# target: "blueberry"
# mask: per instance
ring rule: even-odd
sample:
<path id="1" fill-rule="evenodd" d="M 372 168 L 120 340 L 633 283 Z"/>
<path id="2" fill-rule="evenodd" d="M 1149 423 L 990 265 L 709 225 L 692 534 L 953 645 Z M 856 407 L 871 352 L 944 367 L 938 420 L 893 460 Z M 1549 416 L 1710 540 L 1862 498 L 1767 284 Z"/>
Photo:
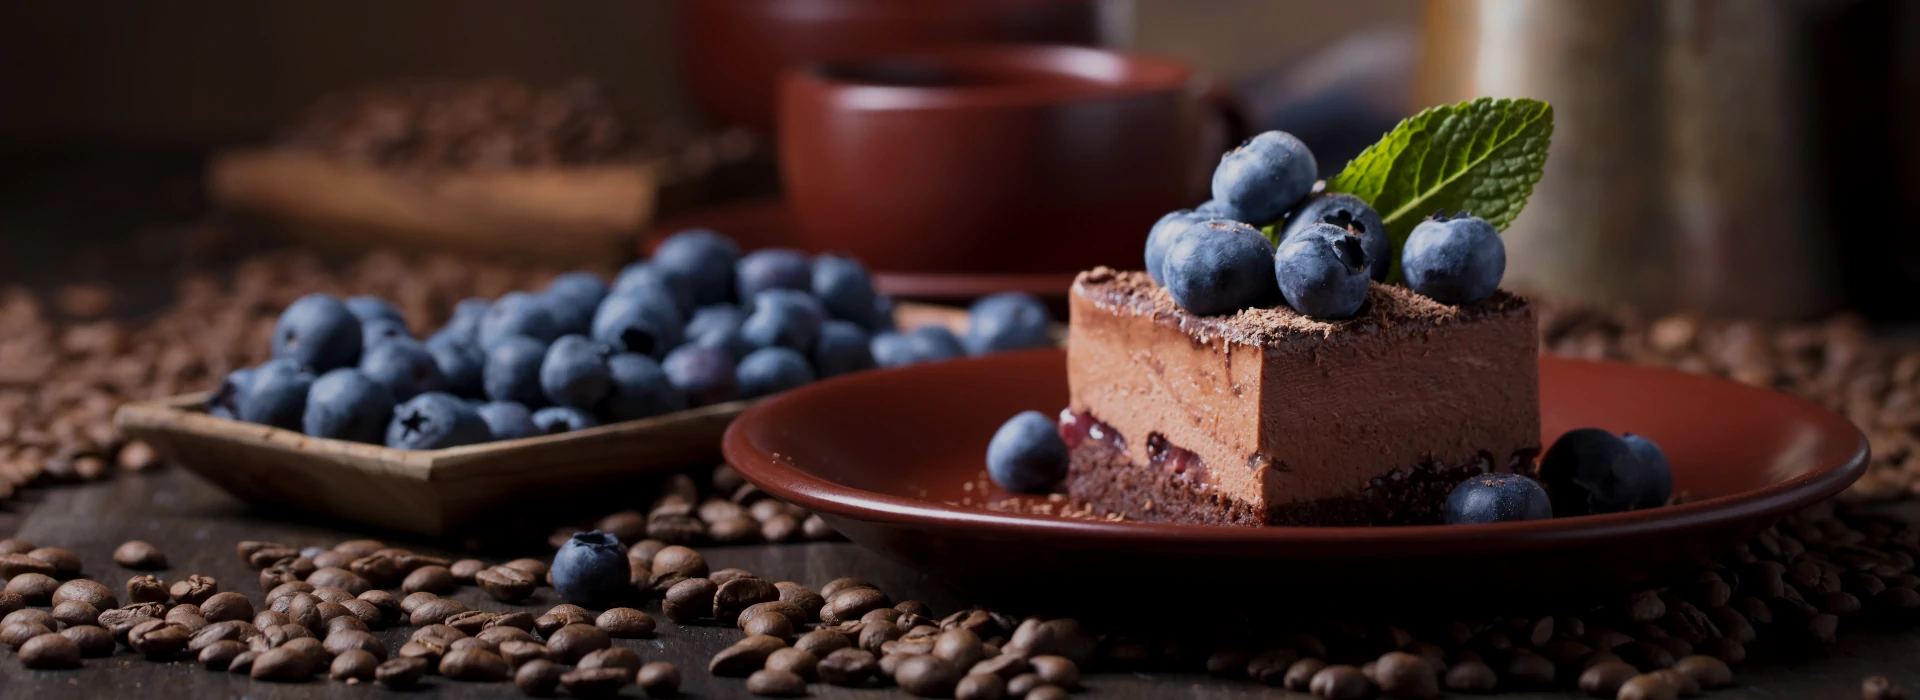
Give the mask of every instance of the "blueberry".
<path id="1" fill-rule="evenodd" d="M 799 351 L 809 351 L 818 336 L 825 315 L 817 300 L 807 293 L 781 288 L 767 289 L 754 296 L 752 310 L 741 326 L 741 336 L 751 348 L 783 347 Z"/>
<path id="2" fill-rule="evenodd" d="M 608 293 L 606 285 L 598 276 L 587 272 L 577 271 L 563 274 L 555 278 L 538 296 L 560 333 L 587 333 L 597 309 Z"/>
<path id="3" fill-rule="evenodd" d="M 791 349 L 776 346 L 757 349 L 740 361 L 736 369 L 736 374 L 743 399 L 776 394 L 811 382 L 816 378 L 805 356 Z"/>
<path id="4" fill-rule="evenodd" d="M 1498 233 L 1490 223 L 1477 217 L 1461 216 L 1452 218 L 1431 218 L 1416 225 L 1404 245 L 1401 260 L 1403 271 L 1409 287 L 1418 293 L 1445 304 L 1472 304 L 1485 299 L 1496 290 L 1504 274 L 1506 254 Z"/>
<path id="5" fill-rule="evenodd" d="M 351 368 L 340 368 L 328 372 L 314 381 L 309 389 L 302 419 L 303 432 L 311 436 L 377 444 L 381 443 L 396 401 L 391 391 L 384 385 Z"/>
<path id="6" fill-rule="evenodd" d="M 740 389 L 732 355 L 725 350 L 688 344 L 674 350 L 661 363 L 662 369 L 671 384 L 682 393 L 690 406 L 702 406 L 730 401 L 739 397 Z"/>
<path id="7" fill-rule="evenodd" d="M 770 289 L 789 289 L 808 292 L 812 288 L 811 267 L 803 254 L 796 250 L 779 248 L 769 248 L 755 251 L 739 259 L 735 267 L 735 281 L 737 298 L 744 302 L 755 298 L 759 292 Z"/>
<path id="8" fill-rule="evenodd" d="M 430 450 L 482 443 L 492 439 L 487 424 L 479 415 L 476 409 L 457 397 L 441 392 L 425 392 L 397 406 L 387 427 L 385 444 L 389 447 L 412 450 Z"/>
<path id="9" fill-rule="evenodd" d="M 1195 315 L 1229 314 L 1247 308 L 1269 305 L 1279 296 L 1274 277 L 1273 248 L 1259 230 L 1238 221 L 1210 220 L 1185 232 L 1173 240 L 1163 264 L 1164 285 L 1177 303 Z"/>
<path id="10" fill-rule="evenodd" d="M 1051 316 L 1044 303 L 1032 295 L 1019 292 L 1004 292 L 982 298 L 971 305 L 964 345 L 968 352 L 974 355 L 1051 346 L 1053 342 L 1050 336 Z"/>
<path id="11" fill-rule="evenodd" d="M 875 299 L 875 311 L 874 324 L 870 330 L 875 333 L 896 330 L 896 326 L 894 310 L 894 300 L 888 295 L 877 295 Z"/>
<path id="12" fill-rule="evenodd" d="M 1165 285 L 1163 267 L 1166 254 L 1173 241 L 1193 226 L 1202 224 L 1210 218 L 1191 210 L 1177 210 L 1161 217 L 1151 228 L 1146 241 L 1144 256 L 1145 268 L 1155 283 Z"/>
<path id="13" fill-rule="evenodd" d="M 694 305 L 701 306 L 728 301 L 735 291 L 734 272 L 739 253 L 738 247 L 730 240 L 710 230 L 693 229 L 674 234 L 661 243 L 654 252 L 651 263 L 659 268 L 673 273 L 686 282 L 691 291 Z"/>
<path id="14" fill-rule="evenodd" d="M 308 393 L 314 377 L 290 359 L 275 359 L 260 366 L 254 371 L 238 401 L 236 417 L 243 421 L 298 431 L 301 427 Z"/>
<path id="15" fill-rule="evenodd" d="M 369 350 L 361 359 L 359 370 L 369 378 L 387 387 L 397 401 L 405 401 L 423 392 L 445 391 L 447 384 L 432 353 L 421 343 L 408 339 L 390 340 Z"/>
<path id="16" fill-rule="evenodd" d="M 208 394 L 204 405 L 208 414 L 221 418 L 237 420 L 239 413 L 239 403 L 250 386 L 257 368 L 249 367 L 234 370 L 227 374 L 217 388 Z"/>
<path id="17" fill-rule="evenodd" d="M 376 318 L 362 322 L 361 334 L 363 343 L 362 351 L 363 359 L 365 353 L 377 346 L 392 340 L 401 339 L 411 339 L 412 337 L 406 325 L 402 322 L 387 318 Z"/>
<path id="18" fill-rule="evenodd" d="M 462 300 L 454 305 L 450 318 L 442 329 L 436 335 L 445 334 L 472 344 L 477 344 L 479 323 L 491 305 L 487 299 L 472 297 Z"/>
<path id="19" fill-rule="evenodd" d="M 548 343 L 562 334 L 559 324 L 551 315 L 546 306 L 539 298 L 524 292 L 511 292 L 501 297 L 490 306 L 482 317 L 477 328 L 477 344 L 484 350 L 490 351 L 498 343 L 511 336 L 526 336 L 542 343 Z"/>
<path id="20" fill-rule="evenodd" d="M 1235 213 L 1232 207 L 1217 199 L 1210 199 L 1191 210 L 1204 219 L 1232 219 Z"/>
<path id="21" fill-rule="evenodd" d="M 598 274 L 585 271 L 571 271 L 557 276 L 551 280 L 542 292 L 545 296 L 583 300 L 589 308 L 596 307 L 609 292 L 607 284 Z"/>
<path id="22" fill-rule="evenodd" d="M 481 404 L 475 409 L 486 425 L 493 440 L 510 440 L 534 436 L 540 434 L 537 426 L 533 423 L 532 412 L 523 405 L 512 401 L 495 401 Z"/>
<path id="23" fill-rule="evenodd" d="M 917 353 L 915 341 L 906 334 L 894 332 L 882 332 L 875 335 L 870 342 L 870 349 L 876 365 L 886 368 L 907 366 L 921 361 Z"/>
<path id="24" fill-rule="evenodd" d="M 472 344 L 444 331 L 429 338 L 424 345 L 432 356 L 445 382 L 446 391 L 465 398 L 484 396 L 483 376 L 486 356 Z"/>
<path id="25" fill-rule="evenodd" d="M 603 302 L 593 318 L 590 332 L 593 339 L 619 350 L 659 357 L 681 343 L 682 320 L 673 300 L 657 293 L 643 290 L 635 290 L 611 295 Z"/>
<path id="26" fill-rule="evenodd" d="M 1538 475 L 1551 496 L 1553 512 L 1560 517 L 1625 511 L 1636 507 L 1651 489 L 1652 479 L 1626 442 L 1609 432 L 1594 428 L 1582 428 L 1567 432 L 1553 443 L 1541 459 Z"/>
<path id="27" fill-rule="evenodd" d="M 1445 524 L 1471 524 L 1550 519 L 1554 512 L 1547 493 L 1537 482 L 1525 476 L 1516 474 L 1484 474 L 1468 479 L 1455 487 L 1446 500 L 1443 509 Z"/>
<path id="28" fill-rule="evenodd" d="M 936 325 L 926 325 L 914 329 L 907 334 L 915 355 L 918 361 L 940 361 L 966 356 L 964 346 L 951 330 L 944 326 Z"/>
<path id="29" fill-rule="evenodd" d="M 536 410 L 531 417 L 538 434 L 552 435 L 589 429 L 600 425 L 593 417 L 580 410 L 569 407 L 552 406 Z"/>
<path id="30" fill-rule="evenodd" d="M 1641 496 L 1636 502 L 1635 508 L 1650 508 L 1664 506 L 1671 497 L 1673 488 L 1673 475 L 1669 461 L 1659 446 L 1648 438 L 1627 432 L 1622 439 L 1639 461 L 1646 477 Z"/>
<path id="31" fill-rule="evenodd" d="M 869 336 L 860 326 L 849 321 L 836 319 L 825 322 L 812 352 L 813 363 L 822 377 L 829 377 L 877 367 L 871 348 Z"/>
<path id="32" fill-rule="evenodd" d="M 1353 316 L 1365 302 L 1369 287 L 1369 262 L 1361 237 L 1328 224 L 1312 224 L 1296 232 L 1282 243 L 1273 260 L 1273 269 L 1282 295 L 1288 304 L 1301 314 L 1321 319 L 1341 319 Z"/>
<path id="33" fill-rule="evenodd" d="M 540 370 L 540 382 L 543 392 L 554 405 L 590 410 L 606 396 L 611 382 L 605 359 L 612 353 L 610 348 L 581 335 L 566 335 L 558 339 L 548 348 Z"/>
<path id="34" fill-rule="evenodd" d="M 855 260 L 833 255 L 819 255 L 812 261 L 811 290 L 831 316 L 859 324 L 862 328 L 873 329 L 877 323 L 876 295 L 868 272 L 864 266 Z"/>
<path id="35" fill-rule="evenodd" d="M 482 380 L 485 397 L 494 401 L 514 401 L 532 408 L 544 406 L 548 403 L 540 384 L 540 370 L 546 354 L 546 344 L 525 336 L 508 336 L 486 352 Z"/>
<path id="36" fill-rule="evenodd" d="M 334 297 L 322 294 L 310 294 L 300 298 L 286 308 L 277 321 L 272 347 L 272 358 L 291 360 L 310 372 L 321 372 L 355 364 L 362 349 L 361 321 L 353 315 L 343 303 Z"/>
<path id="37" fill-rule="evenodd" d="M 1065 478 L 1068 468 L 1068 451 L 1055 423 L 1042 413 L 1031 410 L 1016 415 L 1001 426 L 992 437 L 987 450 L 988 473 L 995 483 L 1010 491 L 1026 493 L 1044 493 Z"/>
<path id="38" fill-rule="evenodd" d="M 1362 247 L 1369 262 L 1369 275 L 1373 281 L 1385 281 L 1391 268 L 1391 240 L 1380 215 L 1364 201 L 1350 194 L 1322 192 L 1311 194 L 1289 214 L 1279 242 L 1283 247 L 1289 237 L 1313 224 L 1328 224 L 1360 234 Z"/>
<path id="39" fill-rule="evenodd" d="M 1232 210 L 1231 220 L 1263 225 L 1277 220 L 1310 192 L 1317 177 L 1318 169 L 1313 155 L 1303 142 L 1287 132 L 1267 131 L 1224 154 L 1212 177 L 1211 188 L 1214 199 Z"/>
<path id="40" fill-rule="evenodd" d="M 380 297 L 367 295 L 360 295 L 347 298 L 343 302 L 349 312 L 364 324 L 379 319 L 387 319 L 399 323 L 402 328 L 406 326 L 404 318 L 395 306 Z"/>
<path id="41" fill-rule="evenodd" d="M 604 607 L 630 589 L 631 571 L 625 548 L 614 536 L 596 530 L 574 534 L 555 554 L 550 572 L 552 586 L 561 597 L 571 603 Z"/>
<path id="42" fill-rule="evenodd" d="M 636 420 L 687 409 L 687 400 L 668 378 L 659 362 L 648 356 L 630 353 L 620 353 L 609 358 L 607 362 L 610 379 L 610 390 L 600 407 L 601 413 L 614 421 Z"/>
<path id="43" fill-rule="evenodd" d="M 736 357 L 743 356 L 752 349 L 741 335 L 741 327 L 746 317 L 746 313 L 731 304 L 723 303 L 699 308 L 685 326 L 684 333 L 686 343 L 725 349 Z"/>
<path id="44" fill-rule="evenodd" d="M 647 262 L 637 262 L 624 267 L 617 277 L 612 293 L 619 294 L 643 291 L 669 299 L 674 303 L 676 311 L 683 316 L 690 314 L 696 307 L 692 285 L 678 273 Z"/>

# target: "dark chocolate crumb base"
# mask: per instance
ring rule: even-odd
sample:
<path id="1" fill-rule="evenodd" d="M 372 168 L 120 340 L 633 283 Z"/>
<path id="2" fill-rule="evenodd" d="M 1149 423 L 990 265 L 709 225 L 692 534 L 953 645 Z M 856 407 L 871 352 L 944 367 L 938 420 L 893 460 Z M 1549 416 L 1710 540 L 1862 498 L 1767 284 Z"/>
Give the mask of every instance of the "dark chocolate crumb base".
<path id="1" fill-rule="evenodd" d="M 1134 464 L 1128 456 L 1099 441 L 1087 441 L 1072 450 L 1067 485 L 1072 501 L 1102 515 L 1116 514 L 1130 520 L 1187 524 L 1238 526 L 1390 526 L 1440 523 L 1443 503 L 1454 486 L 1472 476 L 1495 471 L 1490 456 L 1484 455 L 1465 464 L 1449 466 L 1436 462 L 1398 469 L 1377 477 L 1358 494 L 1346 497 L 1280 505 L 1262 514 L 1255 506 L 1225 495 L 1195 491 L 1189 483 L 1173 475 Z M 1531 473 L 1535 450 L 1516 454 L 1501 471 Z"/>

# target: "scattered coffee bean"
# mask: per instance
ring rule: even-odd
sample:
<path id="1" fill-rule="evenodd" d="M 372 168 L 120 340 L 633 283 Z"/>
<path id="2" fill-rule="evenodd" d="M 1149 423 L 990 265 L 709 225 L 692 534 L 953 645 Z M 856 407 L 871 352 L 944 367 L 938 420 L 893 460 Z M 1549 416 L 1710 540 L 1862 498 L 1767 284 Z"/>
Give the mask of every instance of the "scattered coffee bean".
<path id="1" fill-rule="evenodd" d="M 649 568 L 656 580 L 666 577 L 705 578 L 709 572 L 707 563 L 702 555 L 690 548 L 678 545 L 671 545 L 662 548 L 652 555 Z"/>
<path id="2" fill-rule="evenodd" d="M 892 603 L 885 594 L 876 589 L 867 587 L 856 587 L 837 591 L 833 594 L 826 595 L 827 603 L 820 613 L 820 621 L 831 623 L 857 619 L 873 609 L 891 607 Z"/>
<path id="3" fill-rule="evenodd" d="M 964 675 L 957 685 L 954 692 L 955 700 L 999 700 L 1006 695 L 1006 682 L 1001 676 L 990 674 L 975 674 Z"/>
<path id="4" fill-rule="evenodd" d="M 1037 688 L 1043 686 L 1036 674 L 1030 673 L 1025 673 L 1008 680 L 1007 687 L 1007 694 L 1012 697 L 1023 698 L 1028 696 Z"/>
<path id="5" fill-rule="evenodd" d="M 250 621 L 255 627 L 262 630 L 283 625 L 290 624 L 289 618 L 283 613 L 270 610 L 257 612 Z"/>
<path id="6" fill-rule="evenodd" d="M 1613 697 L 1626 682 L 1639 674 L 1638 670 L 1630 664 L 1620 661 L 1610 661 L 1590 666 L 1579 677 L 1578 685 L 1583 692 L 1595 697 Z"/>
<path id="7" fill-rule="evenodd" d="M 630 648 L 616 646 L 590 652 L 581 659 L 577 666 L 582 669 L 599 668 L 621 668 L 626 669 L 630 672 L 636 672 L 643 666 L 643 662 L 637 651 Z"/>
<path id="8" fill-rule="evenodd" d="M 69 627 L 97 624 L 99 613 L 92 605 L 80 600 L 67 600 L 54 607 L 50 615 L 62 625 Z"/>
<path id="9" fill-rule="evenodd" d="M 537 585 L 534 578 L 517 569 L 500 566 L 481 570 L 475 574 L 474 580 L 481 589 L 494 599 L 506 602 L 518 602 L 532 595 Z"/>
<path id="10" fill-rule="evenodd" d="M 746 689 L 751 694 L 769 697 L 798 697 L 806 694 L 806 681 L 796 674 L 788 671 L 769 669 L 762 669 L 753 672 L 746 680 Z"/>
<path id="11" fill-rule="evenodd" d="M 315 665 L 313 656 L 297 648 L 282 646 L 258 653 L 253 660 L 249 674 L 253 679 L 266 681 L 285 682 L 306 681 L 314 674 Z"/>
<path id="12" fill-rule="evenodd" d="M 686 578 L 669 588 L 662 603 L 663 614 L 674 622 L 685 623 L 696 620 L 712 611 L 715 604 L 718 585 L 703 577 Z"/>
<path id="13" fill-rule="evenodd" d="M 139 570 L 157 570 L 167 568 L 167 560 L 163 552 L 155 545 L 149 542 L 140 540 L 133 540 L 121 544 L 113 553 L 112 558 L 118 564 L 127 568 Z"/>
<path id="14" fill-rule="evenodd" d="M 375 670 L 375 682 L 384 687 L 396 690 L 406 690 L 417 686 L 425 674 L 428 664 L 426 660 L 419 658 L 399 657 L 381 663 Z"/>
<path id="15" fill-rule="evenodd" d="M 76 554 L 67 549 L 50 547 L 41 547 L 25 553 L 28 557 L 40 560 L 53 567 L 55 576 L 64 577 L 74 577 L 82 572 L 82 562 Z"/>
<path id="16" fill-rule="evenodd" d="M 1650 675 L 1659 676 L 1667 681 L 1671 686 L 1675 688 L 1678 695 L 1689 698 L 1698 697 L 1703 694 L 1699 684 L 1691 676 L 1672 669 L 1662 669 L 1654 671 Z"/>
<path id="17" fill-rule="evenodd" d="M 644 638 L 653 636 L 656 624 L 652 617 L 645 612 L 632 608 L 620 607 L 607 610 L 596 618 L 595 624 L 610 636 L 616 638 Z"/>
<path id="18" fill-rule="evenodd" d="M 1875 675 L 1863 679 L 1861 687 L 1861 695 L 1864 700 L 1906 700 L 1908 695 L 1903 687 L 1893 682 L 1885 676 Z"/>
<path id="19" fill-rule="evenodd" d="M 459 582 L 448 567 L 440 566 L 422 566 L 406 575 L 401 587 L 404 592 L 411 593 L 421 591 L 439 594 L 451 593 L 458 588 Z"/>
<path id="20" fill-rule="evenodd" d="M 1732 671 L 1725 662 L 1720 659 L 1709 656 L 1696 655 L 1678 659 L 1672 669 L 1688 676 L 1702 688 L 1712 689 L 1730 686 L 1733 682 Z"/>
<path id="21" fill-rule="evenodd" d="M 840 591 L 852 588 L 878 588 L 873 584 L 861 579 L 850 577 L 843 577 L 831 581 L 819 589 L 821 595 L 828 598 L 832 597 Z"/>
<path id="22" fill-rule="evenodd" d="M 764 635 L 755 635 L 746 637 L 714 655 L 709 664 L 709 672 L 716 676 L 735 677 L 744 677 L 763 667 L 768 656 L 775 650 L 786 646 L 784 641 L 778 638 Z"/>
<path id="23" fill-rule="evenodd" d="M 17 648 L 17 654 L 22 666 L 33 669 L 62 669 L 78 667 L 81 663 L 81 654 L 78 646 L 71 638 L 50 632 L 37 635 L 29 639 Z"/>
<path id="24" fill-rule="evenodd" d="M 802 522 L 802 532 L 807 540 L 820 541 L 838 539 L 840 534 L 818 514 L 813 514 L 806 517 Z"/>
<path id="25" fill-rule="evenodd" d="M 420 660 L 426 666 L 422 668 L 437 668 L 440 661 L 448 651 L 446 641 L 435 637 L 415 638 L 400 647 L 396 654 L 396 658 Z"/>
<path id="26" fill-rule="evenodd" d="M 372 654 L 378 659 L 384 661 L 387 657 L 386 647 L 381 640 L 369 632 L 350 629 L 329 633 L 323 641 L 324 649 L 335 656 L 350 650 L 362 650 Z"/>
<path id="27" fill-rule="evenodd" d="M 1028 700 L 1067 700 L 1071 694 L 1066 689 L 1051 685 L 1044 684 L 1033 687 L 1024 697 Z"/>
<path id="28" fill-rule="evenodd" d="M 1322 659 L 1309 657 L 1294 662 L 1288 669 L 1283 679 L 1283 686 L 1288 689 L 1299 692 L 1310 692 L 1312 680 L 1319 672 L 1328 666 Z"/>
<path id="29" fill-rule="evenodd" d="M 1269 685 L 1279 685 L 1283 684 L 1286 673 L 1298 659 L 1298 653 L 1289 648 L 1275 648 L 1265 650 L 1247 657 L 1241 669 L 1245 675 L 1259 682 Z"/>
<path id="30" fill-rule="evenodd" d="M 575 623 L 567 625 L 548 635 L 546 644 L 553 654 L 556 660 L 570 664 L 576 663 L 589 653 L 612 646 L 612 639 L 605 631 L 588 624 Z"/>
<path id="31" fill-rule="evenodd" d="M 952 693 L 960 678 L 960 671 L 951 661 L 930 655 L 915 655 L 902 660 L 893 673 L 894 680 L 903 689 L 912 694 L 924 697 L 946 697 Z"/>
<path id="32" fill-rule="evenodd" d="M 57 605 L 68 600 L 77 600 L 85 602 L 100 610 L 110 609 L 118 607 L 118 603 L 110 588 L 95 581 L 84 579 L 73 579 L 65 582 L 55 589 L 50 599 L 51 604 Z M 0 604 L 0 615 L 9 612 L 4 604 Z"/>
<path id="33" fill-rule="evenodd" d="M 1622 684 L 1616 696 L 1620 700 L 1677 700 L 1680 690 L 1672 680 L 1665 676 L 1653 674 L 1645 674 L 1632 677 Z"/>
<path id="34" fill-rule="evenodd" d="M 83 625 L 63 630 L 59 633 L 73 640 L 79 648 L 82 656 L 86 658 L 104 657 L 113 654 L 116 642 L 111 632 L 103 627 L 91 625 Z"/>
<path id="35" fill-rule="evenodd" d="M 170 658 L 184 650 L 191 636 L 191 632 L 183 625 L 162 620 L 151 620 L 131 629 L 128 634 L 128 646 L 136 652 L 155 660 Z"/>
<path id="36" fill-rule="evenodd" d="M 165 584 L 157 578 L 151 575 L 138 575 L 129 579 L 126 584 L 126 591 L 129 601 L 133 603 L 165 603 L 171 596 Z"/>
<path id="37" fill-rule="evenodd" d="M 197 659 L 207 670 L 225 671 L 233 660 L 249 649 L 245 643 L 230 639 L 221 639 L 208 644 L 198 651 Z"/>
<path id="38" fill-rule="evenodd" d="M 658 661 L 647 663 L 641 667 L 637 675 L 637 683 L 649 698 L 671 698 L 678 694 L 681 681 L 680 673 L 674 665 L 668 662 Z"/>
<path id="39" fill-rule="evenodd" d="M 56 572 L 52 565 L 44 561 L 22 554 L 0 554 L 0 578 L 9 578 L 28 573 L 34 573 L 50 576 Z"/>
<path id="40" fill-rule="evenodd" d="M 1374 684 L 1358 668 L 1348 665 L 1332 665 L 1321 669 L 1309 682 L 1310 693 L 1329 700 L 1363 700 L 1372 696 L 1374 692 Z"/>
<path id="41" fill-rule="evenodd" d="M 793 644 L 795 648 L 807 651 L 817 657 L 822 658 L 835 651 L 853 646 L 853 640 L 836 630 L 822 628 L 814 630 L 800 636 Z"/>
<path id="42" fill-rule="evenodd" d="M 239 654 L 229 661 L 226 669 L 228 673 L 238 675 L 250 675 L 253 663 L 261 652 L 250 649 Z"/>
<path id="43" fill-rule="evenodd" d="M 369 682 L 374 680 L 376 671 L 381 662 L 375 655 L 365 650 L 352 649 L 335 656 L 329 667 L 329 678 L 336 681 Z"/>
<path id="44" fill-rule="evenodd" d="M 518 664 L 513 679 L 516 686 L 522 693 L 532 696 L 549 696 L 554 694 L 559 685 L 563 671 L 561 667 L 546 659 L 534 658 Z"/>
<path id="45" fill-rule="evenodd" d="M 579 669 L 563 674 L 560 678 L 560 683 L 574 697 L 587 700 L 612 697 L 618 694 L 619 690 L 633 679 L 634 674 L 625 669 L 611 668 L 600 668 L 596 669 Z"/>
<path id="46" fill-rule="evenodd" d="M 453 562 L 449 567 L 449 573 L 460 583 L 470 585 L 476 584 L 475 577 L 478 572 L 488 567 L 482 560 L 474 559 L 462 559 Z"/>
<path id="47" fill-rule="evenodd" d="M 493 682 L 506 680 L 510 673 L 507 661 L 497 654 L 483 649 L 469 647 L 450 650 L 442 658 L 438 666 L 439 674 L 451 680 L 479 682 Z"/>
<path id="48" fill-rule="evenodd" d="M 175 582 L 169 590 L 170 595 L 176 603 L 200 605 L 219 592 L 217 582 L 211 577 L 200 575 L 193 575 Z"/>
<path id="49" fill-rule="evenodd" d="M 1034 672 L 1043 683 L 1054 685 L 1069 689 L 1078 687 L 1080 674 L 1076 663 L 1066 657 L 1054 655 L 1042 655 L 1033 657 L 1029 660 Z"/>
<path id="50" fill-rule="evenodd" d="M 1544 689 L 1552 686 L 1557 672 L 1555 663 L 1539 654 L 1517 649 L 1509 656 L 1503 677 L 1509 687 L 1520 689 Z"/>
<path id="51" fill-rule="evenodd" d="M 336 568 L 321 568 L 314 571 L 304 580 L 315 587 L 330 586 L 341 588 L 356 596 L 374 588 L 367 578 L 352 571 Z"/>
<path id="52" fill-rule="evenodd" d="M 16 575 L 6 582 L 5 592 L 19 596 L 24 604 L 44 606 L 49 604 L 54 593 L 60 584 L 53 577 L 39 573 L 29 572 Z"/>
<path id="53" fill-rule="evenodd" d="M 1444 679 L 1444 684 L 1447 689 L 1466 693 L 1485 693 L 1492 692 L 1499 682 L 1499 678 L 1487 664 L 1479 661 L 1468 661 L 1448 667 Z"/>
<path id="54" fill-rule="evenodd" d="M 713 615 L 718 620 L 734 620 L 739 618 L 741 611 L 755 604 L 778 601 L 780 592 L 772 583 L 762 579 L 750 577 L 739 577 L 718 584 L 713 600 Z"/>
<path id="55" fill-rule="evenodd" d="M 424 626 L 443 623 L 446 619 L 460 613 L 467 612 L 468 608 L 463 604 L 450 599 L 436 598 L 416 606 L 410 615 L 409 622 L 415 626 Z"/>

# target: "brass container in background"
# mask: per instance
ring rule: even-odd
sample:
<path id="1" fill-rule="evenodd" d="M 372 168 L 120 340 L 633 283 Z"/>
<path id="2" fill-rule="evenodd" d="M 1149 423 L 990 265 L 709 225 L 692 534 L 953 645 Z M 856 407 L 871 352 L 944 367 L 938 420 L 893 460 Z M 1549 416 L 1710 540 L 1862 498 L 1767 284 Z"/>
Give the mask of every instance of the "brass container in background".
<path id="1" fill-rule="evenodd" d="M 1792 319 L 1829 310 L 1840 301 L 1832 233 L 1823 220 L 1810 128 L 1808 51 L 1795 28 L 1798 3 L 1695 0 L 1428 0 L 1418 97 L 1421 104 L 1438 104 L 1482 96 L 1539 98 L 1554 104 L 1556 126 L 1546 172 L 1527 207 L 1505 234 L 1509 253 L 1508 285 L 1554 298 L 1627 303 L 1653 310 L 1686 310 Z"/>

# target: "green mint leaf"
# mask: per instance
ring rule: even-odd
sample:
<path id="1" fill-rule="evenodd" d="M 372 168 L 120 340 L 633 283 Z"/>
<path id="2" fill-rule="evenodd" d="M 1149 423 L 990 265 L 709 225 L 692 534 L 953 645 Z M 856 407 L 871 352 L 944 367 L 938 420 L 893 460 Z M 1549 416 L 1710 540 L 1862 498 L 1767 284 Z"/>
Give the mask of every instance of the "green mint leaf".
<path id="1" fill-rule="evenodd" d="M 1537 100 L 1481 98 L 1457 104 L 1433 107 L 1402 121 L 1387 135 L 1347 164 L 1342 172 L 1327 182 L 1327 190 L 1352 194 L 1368 202 L 1382 216 L 1396 252 L 1390 279 L 1400 279 L 1398 252 L 1413 229 L 1422 219 L 1443 209 L 1450 214 L 1465 212 L 1483 218 L 1502 231 L 1520 212 L 1542 174 L 1552 133 L 1552 105 Z"/>

